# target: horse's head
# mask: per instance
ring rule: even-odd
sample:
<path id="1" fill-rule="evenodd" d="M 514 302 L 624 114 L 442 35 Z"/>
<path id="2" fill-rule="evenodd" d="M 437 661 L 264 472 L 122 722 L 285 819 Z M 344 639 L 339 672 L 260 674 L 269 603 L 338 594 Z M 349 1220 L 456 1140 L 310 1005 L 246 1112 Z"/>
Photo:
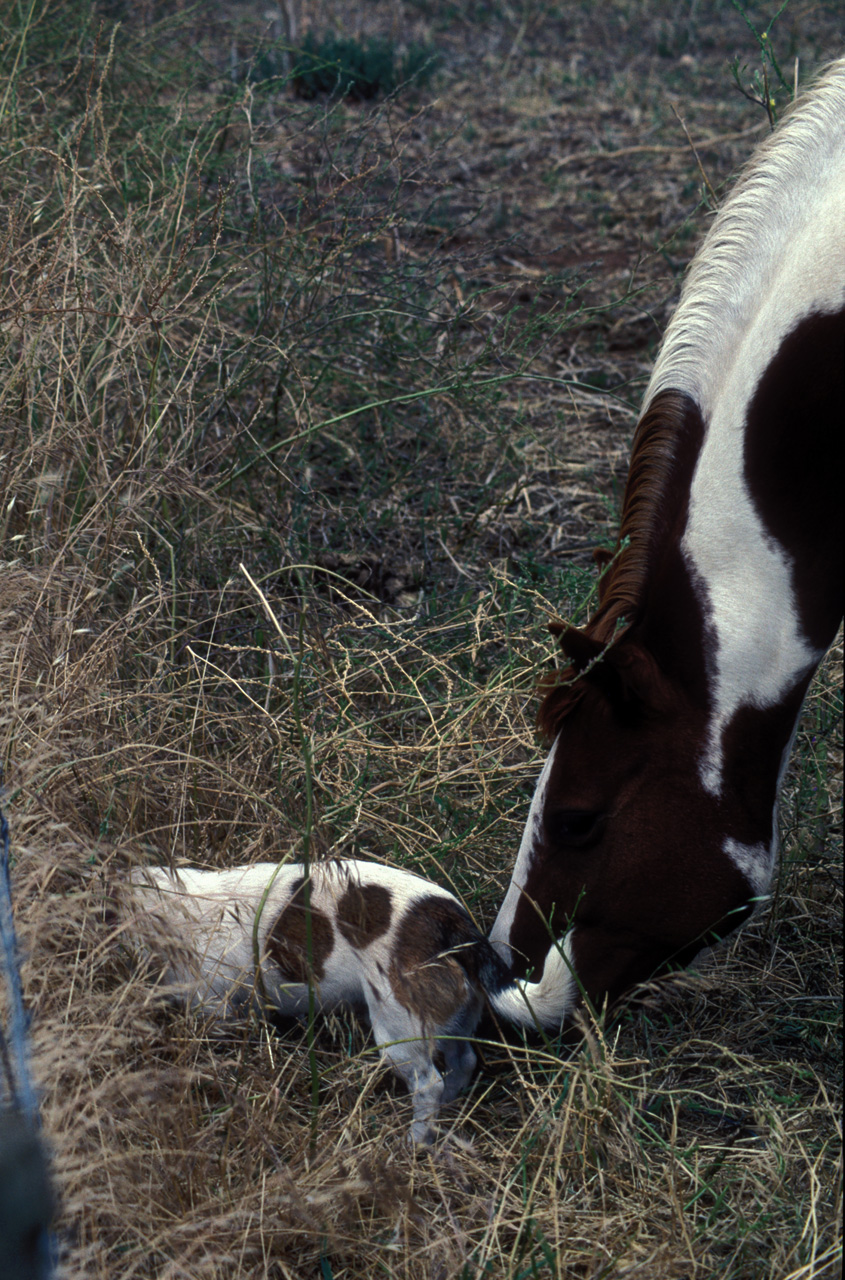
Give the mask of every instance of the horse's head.
<path id="1" fill-rule="evenodd" d="M 707 731 L 707 710 L 661 673 L 653 656 L 631 632 L 607 649 L 570 629 L 561 639 L 573 666 L 568 673 L 573 682 L 557 685 L 546 697 L 539 719 L 554 743 L 536 789 L 509 891 L 492 931 L 492 941 L 509 950 L 515 972 L 540 971 L 553 937 L 570 936 L 567 948 L 578 981 L 567 988 L 576 994 L 579 986 L 598 1006 L 668 967 L 683 967 L 704 946 L 740 925 L 768 884 L 773 856 L 773 804 L 779 759 L 756 759 L 760 785 L 713 791 L 702 778 L 701 759 Z M 561 1007 L 561 1022 L 570 1020 L 573 1009 Z M 755 771 L 746 769 L 730 775 L 743 778 Z M 571 998 L 562 991 L 562 1007 Z"/>

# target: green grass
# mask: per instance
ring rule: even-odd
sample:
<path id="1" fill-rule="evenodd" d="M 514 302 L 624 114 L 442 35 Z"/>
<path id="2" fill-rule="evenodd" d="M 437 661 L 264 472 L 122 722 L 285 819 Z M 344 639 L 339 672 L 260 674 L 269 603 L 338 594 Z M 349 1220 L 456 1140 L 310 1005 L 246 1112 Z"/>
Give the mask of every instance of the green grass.
<path id="1" fill-rule="evenodd" d="M 431 46 L 413 44 L 400 56 L 391 41 L 381 38 L 363 40 L 326 34 L 319 38 L 309 31 L 301 47 L 293 55 L 290 78 L 297 93 L 309 99 L 322 94 L 339 94 L 363 101 L 409 86 L 426 87 L 436 69 L 438 58 L 436 50 Z M 266 69 L 263 60 L 259 60 L 254 74 L 259 75 Z"/>

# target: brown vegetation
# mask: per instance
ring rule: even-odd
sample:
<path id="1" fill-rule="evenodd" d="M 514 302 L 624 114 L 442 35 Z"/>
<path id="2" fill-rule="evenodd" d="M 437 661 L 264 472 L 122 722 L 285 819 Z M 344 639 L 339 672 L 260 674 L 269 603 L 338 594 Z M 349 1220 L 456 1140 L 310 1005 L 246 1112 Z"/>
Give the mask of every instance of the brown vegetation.
<path id="1" fill-rule="evenodd" d="M 760 46 L 738 12 L 724 4 L 453 5 L 447 0 L 285 4 L 271 23 L 261 5 L 34 4 L 2 28 L 0 377 L 0 741 L 34 1063 L 62 1206 L 57 1231 L 67 1277 L 467 1277 L 783 1278 L 839 1275 L 841 1031 L 839 1004 L 841 685 L 832 659 L 814 686 L 785 795 L 782 868 L 773 902 L 708 968 L 659 985 L 572 1054 L 489 1042 L 473 1091 L 446 1112 L 446 1141 L 428 1157 L 406 1145 L 408 1101 L 373 1069 L 374 1051 L 353 1017 L 279 1035 L 258 1025 L 221 1044 L 188 1017 L 159 1007 L 122 946 L 106 904 L 108 885 L 140 861 L 229 865 L 264 858 L 342 852 L 402 864 L 451 886 L 485 927 L 503 898 L 537 766 L 535 681 L 555 660 L 546 618 L 583 615 L 595 584 L 590 549 L 612 541 L 641 384 L 711 204 L 767 125 L 763 111 L 731 88 L 729 57 L 760 67 Z M 292 14 L 296 23 L 433 43 L 442 56 L 434 81 L 368 102 L 296 97 L 283 71 Z M 782 67 L 807 73 L 838 50 L 837 6 L 794 6 L 772 31 Z M 253 70 L 275 40 L 274 81 Z"/>

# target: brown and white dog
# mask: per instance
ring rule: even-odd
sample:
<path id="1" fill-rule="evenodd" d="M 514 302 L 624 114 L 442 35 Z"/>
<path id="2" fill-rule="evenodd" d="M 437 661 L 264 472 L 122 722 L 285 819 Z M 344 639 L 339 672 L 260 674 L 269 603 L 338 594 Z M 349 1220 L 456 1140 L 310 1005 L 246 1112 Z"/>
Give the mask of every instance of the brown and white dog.
<path id="1" fill-rule="evenodd" d="M 181 869 L 174 874 L 160 867 L 132 873 L 129 932 L 145 953 L 163 963 L 162 983 L 169 996 L 224 1023 L 237 1021 L 254 1008 L 301 1016 L 308 1008 L 310 978 L 320 1010 L 345 1005 L 366 1007 L 378 1048 L 413 1096 L 413 1140 L 429 1143 L 440 1106 L 456 1097 L 469 1081 L 477 1061 L 470 1042 L 487 999 L 495 1012 L 519 1026 L 558 1028 L 566 1003 L 561 994 L 569 986 L 566 948 L 551 947 L 539 982 L 513 981 L 499 956 L 452 893 L 409 872 L 360 860 L 313 863 L 307 885 L 302 865 L 265 863 L 225 870 Z M 442 1076 L 432 1060 L 439 1049 L 446 1065 Z"/>

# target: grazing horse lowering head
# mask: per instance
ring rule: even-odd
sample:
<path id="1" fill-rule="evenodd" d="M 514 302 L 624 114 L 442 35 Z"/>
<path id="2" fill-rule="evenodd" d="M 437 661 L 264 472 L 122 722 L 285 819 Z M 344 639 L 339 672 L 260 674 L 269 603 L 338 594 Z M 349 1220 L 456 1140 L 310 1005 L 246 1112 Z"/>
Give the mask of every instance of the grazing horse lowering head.
<path id="1" fill-rule="evenodd" d="M 565 936 L 570 975 L 560 992 L 560 1021 L 569 1022 L 583 992 L 599 1005 L 667 967 L 682 967 L 703 947 L 738 926 L 767 892 L 775 865 L 777 797 L 806 690 L 842 616 L 842 512 L 845 421 L 845 64 L 836 62 L 757 152 L 715 220 L 691 268 L 648 388 L 634 441 L 617 551 L 600 583 L 598 611 L 582 631 L 554 624 L 568 667 L 545 694 L 538 725 L 553 744 L 536 788 L 513 876 L 490 937 L 520 974 L 541 969 L 551 938 Z"/>

